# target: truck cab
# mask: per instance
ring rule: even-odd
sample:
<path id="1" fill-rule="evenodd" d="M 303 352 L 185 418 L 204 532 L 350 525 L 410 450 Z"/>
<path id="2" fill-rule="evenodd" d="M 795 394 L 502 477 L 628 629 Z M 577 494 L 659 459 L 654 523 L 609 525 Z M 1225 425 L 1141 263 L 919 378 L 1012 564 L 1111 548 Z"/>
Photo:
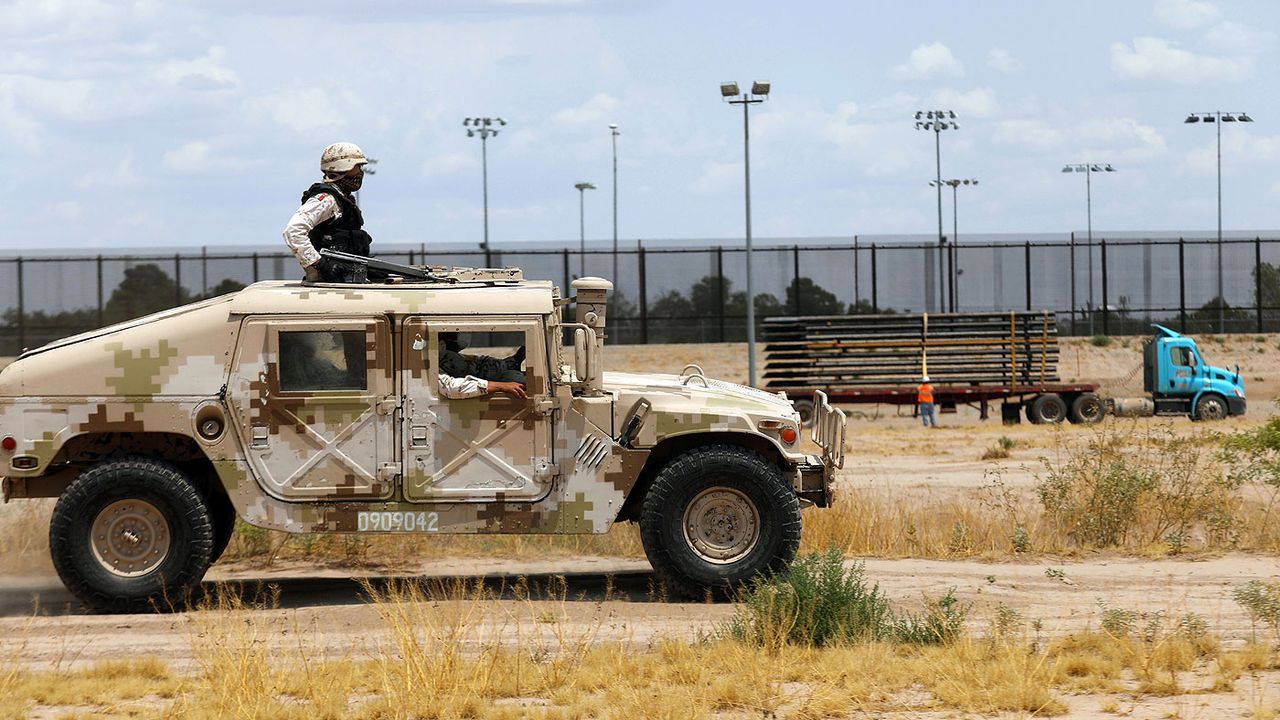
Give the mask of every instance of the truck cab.
<path id="1" fill-rule="evenodd" d="M 1246 407 L 1245 391 L 1238 367 L 1233 371 L 1209 365 L 1203 358 L 1194 340 L 1161 325 L 1154 325 L 1156 335 L 1144 346 L 1144 390 L 1151 395 L 1156 415 L 1174 415 L 1187 414 L 1197 420 L 1220 419 L 1225 417 L 1244 414 Z"/>

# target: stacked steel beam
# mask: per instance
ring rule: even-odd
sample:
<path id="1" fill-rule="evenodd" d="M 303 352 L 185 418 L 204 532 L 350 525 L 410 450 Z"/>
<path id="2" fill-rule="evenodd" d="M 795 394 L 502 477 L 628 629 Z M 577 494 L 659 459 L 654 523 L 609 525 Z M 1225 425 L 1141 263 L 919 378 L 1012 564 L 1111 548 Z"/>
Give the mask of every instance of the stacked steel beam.
<path id="1" fill-rule="evenodd" d="M 909 315 L 860 315 L 768 318 L 763 323 L 766 354 L 765 378 L 767 388 L 914 385 L 927 373 L 934 385 L 1034 385 L 1056 382 L 1059 353 L 1056 315 L 1051 312 L 995 312 Z"/>

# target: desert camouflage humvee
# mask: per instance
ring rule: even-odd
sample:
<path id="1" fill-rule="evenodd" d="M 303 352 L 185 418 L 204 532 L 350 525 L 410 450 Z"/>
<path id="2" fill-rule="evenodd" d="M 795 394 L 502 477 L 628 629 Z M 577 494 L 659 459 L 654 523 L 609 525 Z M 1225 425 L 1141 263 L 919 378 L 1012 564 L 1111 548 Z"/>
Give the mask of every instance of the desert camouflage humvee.
<path id="1" fill-rule="evenodd" d="M 801 504 L 829 505 L 833 470 L 843 463 L 844 416 L 821 400 L 813 435 L 821 454 L 802 453 L 799 417 L 786 397 L 704 377 L 696 368 L 677 375 L 603 373 L 601 363 L 609 281 L 587 277 L 572 282 L 578 297 L 565 300 L 550 282 L 524 280 L 518 270 L 455 270 L 437 282 L 386 281 L 368 286 L 262 282 L 232 294 L 65 339 L 25 353 L 0 373 L 0 469 L 4 499 L 59 497 L 49 530 L 52 559 L 67 588 L 91 607 L 107 611 L 140 609 L 187 594 L 227 546 L 236 516 L 255 526 L 297 533 L 605 533 L 616 520 L 639 522 L 646 551 L 661 581 L 677 594 L 696 595 L 786 567 L 800 542 Z M 499 395 L 450 400 L 440 393 L 440 333 L 468 333 L 493 348 L 523 347 L 528 400 Z M 576 300 L 576 323 L 561 322 L 561 307 Z"/>

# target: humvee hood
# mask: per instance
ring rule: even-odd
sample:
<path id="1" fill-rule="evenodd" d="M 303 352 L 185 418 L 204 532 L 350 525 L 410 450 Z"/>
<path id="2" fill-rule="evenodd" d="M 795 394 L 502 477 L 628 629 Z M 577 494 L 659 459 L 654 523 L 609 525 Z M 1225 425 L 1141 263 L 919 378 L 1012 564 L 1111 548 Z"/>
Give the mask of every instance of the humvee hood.
<path id="1" fill-rule="evenodd" d="M 791 402 L 776 394 L 707 377 L 705 387 L 700 376 L 681 376 L 669 374 L 637 374 L 606 371 L 603 375 L 603 386 L 606 391 L 614 391 L 624 395 L 637 395 L 652 399 L 656 396 L 664 396 L 685 401 L 695 408 L 699 407 L 708 409 L 771 414 L 791 415 L 794 411 Z"/>
<path id="2" fill-rule="evenodd" d="M 102 397 L 207 396 L 216 394 L 227 379 L 226 358 L 234 335 L 229 312 L 231 296 L 224 296 L 74 336 L 26 352 L 0 374 L 0 396 L 97 398 Z"/>

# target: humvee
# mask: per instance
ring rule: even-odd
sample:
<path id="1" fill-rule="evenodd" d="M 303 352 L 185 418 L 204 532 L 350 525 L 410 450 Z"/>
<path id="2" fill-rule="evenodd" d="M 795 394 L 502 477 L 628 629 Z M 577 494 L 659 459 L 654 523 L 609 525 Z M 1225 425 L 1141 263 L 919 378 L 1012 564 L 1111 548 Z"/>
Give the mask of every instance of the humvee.
<path id="1" fill-rule="evenodd" d="M 566 299 L 552 282 L 525 280 L 517 269 L 437 269 L 422 282 L 397 276 L 361 285 L 275 281 L 51 343 L 23 354 L 0 373 L 0 472 L 4 499 L 58 497 L 48 533 L 53 564 L 69 591 L 94 610 L 124 612 L 158 607 L 189 595 L 228 544 L 237 517 L 254 526 L 294 533 L 605 533 L 617 521 L 637 522 L 657 579 L 674 594 L 694 596 L 731 587 L 761 573 L 784 571 L 798 549 L 802 505 L 830 505 L 834 470 L 843 464 L 845 417 L 820 398 L 813 437 L 818 452 L 804 453 L 800 418 L 786 397 L 707 377 L 694 365 L 677 375 L 605 373 L 602 362 L 609 280 L 584 277 L 571 282 L 576 297 Z M 441 336 L 458 332 L 479 340 L 465 351 L 504 354 L 519 346 L 527 399 L 501 394 L 451 399 L 441 392 Z"/>

